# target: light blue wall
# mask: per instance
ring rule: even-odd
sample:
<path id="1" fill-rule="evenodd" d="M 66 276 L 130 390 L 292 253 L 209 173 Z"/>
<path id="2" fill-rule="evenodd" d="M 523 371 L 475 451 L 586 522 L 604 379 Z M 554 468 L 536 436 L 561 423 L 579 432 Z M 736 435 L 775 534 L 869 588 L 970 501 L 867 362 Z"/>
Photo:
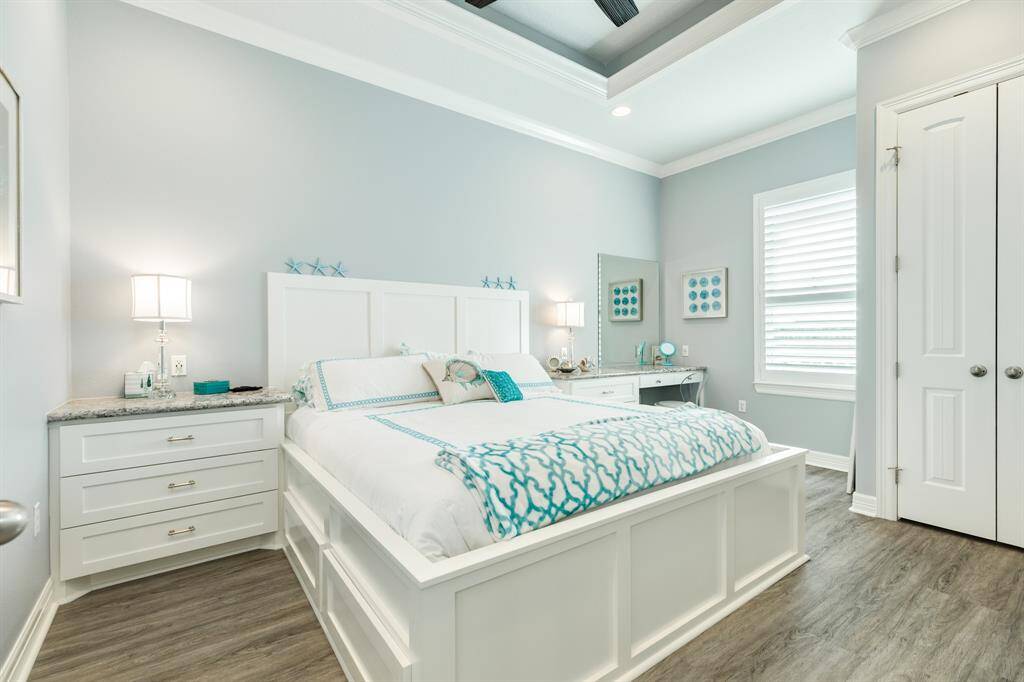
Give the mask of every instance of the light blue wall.
<path id="1" fill-rule="evenodd" d="M 45 413 L 68 398 L 68 261 L 69 257 L 67 55 L 65 2 L 42 0 L 34 2 L 0 2 L 0 65 L 19 91 L 22 103 L 22 173 L 23 305 L 0 304 L 0 499 L 13 499 L 30 508 L 38 502 L 41 514 L 40 534 L 34 535 L 31 525 L 18 538 L 0 548 L 0 663 L 4 662 L 50 574 L 48 520 L 48 458 Z"/>
<path id="2" fill-rule="evenodd" d="M 657 259 L 660 180 L 115 2 L 78 2 L 71 5 L 72 279 L 73 393 L 77 396 L 118 394 L 123 372 L 155 354 L 154 326 L 128 320 L 130 273 L 158 271 L 193 277 L 193 323 L 171 327 L 172 352 L 188 353 L 191 378 L 226 377 L 237 383 L 265 383 L 265 271 L 282 271 L 286 257 L 343 260 L 351 276 L 474 285 L 485 275 L 514 275 L 533 296 L 532 351 L 541 357 L 565 345 L 565 330 L 552 328 L 553 300 L 582 300 L 595 312 L 597 252 Z M 590 324 L 578 334 L 577 354 L 596 355 L 596 325 Z"/>
<path id="3" fill-rule="evenodd" d="M 736 411 L 738 399 L 748 401 L 748 419 L 763 428 L 771 441 L 836 454 L 847 454 L 852 424 L 853 403 L 758 394 L 753 391 L 754 364 L 753 257 L 753 194 L 854 168 L 856 159 L 855 118 L 850 117 L 665 179 L 662 188 L 663 323 L 667 339 L 690 348 L 688 363 L 710 367 L 706 397 L 710 406 Z M 723 319 L 682 320 L 681 272 L 724 265 L 729 268 L 729 316 Z"/>

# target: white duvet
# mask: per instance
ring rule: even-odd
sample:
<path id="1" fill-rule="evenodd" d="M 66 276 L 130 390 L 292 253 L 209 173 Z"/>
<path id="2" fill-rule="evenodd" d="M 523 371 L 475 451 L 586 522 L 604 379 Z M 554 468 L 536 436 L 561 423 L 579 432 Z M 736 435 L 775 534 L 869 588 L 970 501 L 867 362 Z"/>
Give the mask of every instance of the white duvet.
<path id="1" fill-rule="evenodd" d="M 655 407 L 622 404 L 552 395 L 534 397 L 518 402 L 477 401 L 448 406 L 435 402 L 321 413 L 305 406 L 296 411 L 288 420 L 287 435 L 387 523 L 432 561 L 452 556 L 493 543 L 478 504 L 459 478 L 434 464 L 439 449 L 446 446 L 460 447 L 488 441 L 502 441 L 597 419 L 661 410 Z"/>

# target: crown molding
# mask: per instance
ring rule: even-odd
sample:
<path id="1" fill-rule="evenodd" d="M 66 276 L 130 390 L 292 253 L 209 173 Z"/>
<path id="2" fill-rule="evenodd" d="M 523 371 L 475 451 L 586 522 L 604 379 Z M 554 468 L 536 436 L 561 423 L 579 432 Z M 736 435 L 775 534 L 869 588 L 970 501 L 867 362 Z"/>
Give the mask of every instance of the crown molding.
<path id="1" fill-rule="evenodd" d="M 627 65 L 609 77 L 606 88 L 608 99 L 616 97 L 733 30 L 751 21 L 780 4 L 794 0 L 749 0 L 745 2 L 731 2 L 637 60 Z"/>
<path id="2" fill-rule="evenodd" d="M 197 0 L 121 0 L 126 3 L 212 32 L 417 99 L 480 120 L 524 134 L 659 178 L 663 167 L 657 163 L 481 101 L 444 87 L 356 57 L 318 43 L 246 18 Z"/>
<path id="3" fill-rule="evenodd" d="M 856 97 L 846 99 L 750 134 L 678 159 L 663 166 L 660 177 L 664 178 L 770 143 L 855 114 L 856 110 Z"/>
<path id="4" fill-rule="evenodd" d="M 372 5 L 377 10 L 384 11 L 503 63 L 588 97 L 604 100 L 608 99 L 608 78 L 484 18 L 444 0 L 380 0 Z"/>
<path id="5" fill-rule="evenodd" d="M 941 14 L 969 1 L 970 0 L 909 0 L 907 3 L 848 30 L 840 39 L 842 43 L 852 50 L 856 50 L 881 40 Z"/>

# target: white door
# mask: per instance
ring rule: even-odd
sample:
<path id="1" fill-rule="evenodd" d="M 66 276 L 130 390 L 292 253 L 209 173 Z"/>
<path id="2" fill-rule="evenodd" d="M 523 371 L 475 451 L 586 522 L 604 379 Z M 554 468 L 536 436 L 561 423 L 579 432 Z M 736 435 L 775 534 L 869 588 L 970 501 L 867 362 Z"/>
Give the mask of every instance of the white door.
<path id="1" fill-rule="evenodd" d="M 1024 367 L 1024 76 L 998 85 L 998 203 L 997 212 L 998 234 L 998 308 L 996 381 L 997 385 L 997 540 L 1024 548 L 1024 378 L 1020 377 Z"/>
<path id="2" fill-rule="evenodd" d="M 996 536 L 995 490 L 996 386 L 999 371 L 996 365 L 996 85 L 901 114 L 897 125 L 900 160 L 898 168 L 899 348 L 898 410 L 899 516 L 990 539 Z"/>

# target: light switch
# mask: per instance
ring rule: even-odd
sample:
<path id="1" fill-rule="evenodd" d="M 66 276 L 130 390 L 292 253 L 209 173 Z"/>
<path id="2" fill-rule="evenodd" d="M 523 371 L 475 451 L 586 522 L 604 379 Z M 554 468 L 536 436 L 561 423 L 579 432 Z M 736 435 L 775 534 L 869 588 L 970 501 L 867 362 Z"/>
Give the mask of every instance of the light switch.
<path id="1" fill-rule="evenodd" d="M 747 413 L 747 400 L 738 400 L 738 413 Z"/>
<path id="2" fill-rule="evenodd" d="M 689 349 L 688 345 L 684 345 L 680 346 L 679 351 L 680 356 L 684 357 L 688 357 L 689 355 Z"/>

